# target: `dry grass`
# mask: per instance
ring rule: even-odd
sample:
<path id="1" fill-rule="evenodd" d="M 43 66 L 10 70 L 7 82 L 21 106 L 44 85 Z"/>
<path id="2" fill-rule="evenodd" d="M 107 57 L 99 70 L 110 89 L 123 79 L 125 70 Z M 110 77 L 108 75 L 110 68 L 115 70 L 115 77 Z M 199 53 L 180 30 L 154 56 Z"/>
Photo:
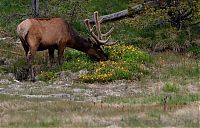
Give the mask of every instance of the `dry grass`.
<path id="1" fill-rule="evenodd" d="M 119 127 L 136 126 L 194 126 L 192 127 L 199 126 L 198 122 L 200 121 L 200 116 L 199 103 L 191 104 L 172 107 L 169 111 L 163 111 L 163 106 L 157 105 L 130 105 L 116 104 L 96 103 L 96 104 L 84 102 L 72 102 L 64 100 L 60 100 L 56 101 L 48 99 L 44 100 L 40 100 L 34 99 L 32 100 L 20 98 L 18 100 L 14 100 L 1 102 L 0 107 L 1 116 L 0 119 L 2 127 L 68 127 L 94 127 L 119 126 Z"/>

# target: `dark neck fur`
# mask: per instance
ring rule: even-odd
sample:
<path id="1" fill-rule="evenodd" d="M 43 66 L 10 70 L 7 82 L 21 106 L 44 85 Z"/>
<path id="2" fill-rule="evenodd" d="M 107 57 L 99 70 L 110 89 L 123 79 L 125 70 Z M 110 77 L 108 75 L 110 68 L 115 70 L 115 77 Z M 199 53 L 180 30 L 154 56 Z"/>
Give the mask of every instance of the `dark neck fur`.
<path id="1" fill-rule="evenodd" d="M 80 36 L 76 31 L 72 29 L 71 31 L 72 41 L 73 46 L 72 44 L 71 48 L 84 52 L 88 51 L 86 50 L 90 48 L 90 43 L 86 40 L 88 39 L 84 39 L 86 38 Z"/>

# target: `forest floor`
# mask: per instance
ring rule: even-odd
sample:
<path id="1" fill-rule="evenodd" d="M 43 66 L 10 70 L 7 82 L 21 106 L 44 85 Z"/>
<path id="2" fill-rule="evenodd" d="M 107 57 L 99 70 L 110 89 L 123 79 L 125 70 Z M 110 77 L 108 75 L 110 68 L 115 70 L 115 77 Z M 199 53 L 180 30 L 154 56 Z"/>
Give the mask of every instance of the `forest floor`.
<path id="1" fill-rule="evenodd" d="M 41 81 L 31 82 L 25 81 L 21 82 L 15 79 L 14 75 L 11 73 L 0 73 L 0 127 L 83 127 L 158 127 L 200 127 L 200 70 L 199 72 L 200 63 L 199 59 L 193 57 L 187 53 L 182 54 L 174 53 L 170 51 L 159 53 L 151 53 L 154 61 L 150 66 L 150 74 L 139 80 L 117 80 L 112 82 L 102 83 L 85 83 L 75 80 L 75 77 L 82 72 L 84 72 L 84 70 L 74 73 L 70 71 L 61 71 L 59 77 L 59 78 L 46 82 Z M 21 45 L 11 38 L 3 39 L 2 36 L 0 40 L 9 40 L 10 44 L 5 44 L 8 47 L 14 48 L 9 51 L 3 50 L 5 46 L 0 45 L 0 70 L 17 58 L 10 56 L 18 56 L 22 59 L 24 54 Z"/>

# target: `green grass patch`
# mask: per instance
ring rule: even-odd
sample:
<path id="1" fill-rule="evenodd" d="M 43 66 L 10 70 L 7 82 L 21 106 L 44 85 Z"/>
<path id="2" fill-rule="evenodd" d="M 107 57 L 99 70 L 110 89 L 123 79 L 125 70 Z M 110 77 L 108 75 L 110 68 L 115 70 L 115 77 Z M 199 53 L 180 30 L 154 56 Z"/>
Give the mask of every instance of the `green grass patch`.
<path id="1" fill-rule="evenodd" d="M 172 67 L 169 69 L 169 73 L 174 76 L 180 76 L 184 78 L 199 78 L 200 76 L 199 65 L 198 60 L 197 62 L 193 64 L 194 63 L 187 62 L 176 65 L 178 66 Z"/>
<path id="2" fill-rule="evenodd" d="M 48 71 L 46 72 L 40 72 L 40 73 L 37 77 L 38 80 L 43 81 L 47 81 L 45 82 L 52 80 L 56 78 L 57 76 L 55 72 Z"/>
<path id="3" fill-rule="evenodd" d="M 60 120 L 56 119 L 53 119 L 53 117 L 50 119 L 42 120 L 38 121 L 34 120 L 30 120 L 24 119 L 24 121 L 21 121 L 21 119 L 18 123 L 17 121 L 15 122 L 11 122 L 7 125 L 10 127 L 21 128 L 36 128 L 51 127 L 60 127 L 61 125 L 61 124 Z M 34 118 L 33 116 L 32 118 Z"/>
<path id="4" fill-rule="evenodd" d="M 165 92 L 172 92 L 177 93 L 179 90 L 179 86 L 173 83 L 166 83 L 163 88 L 162 90 Z"/>
<path id="5" fill-rule="evenodd" d="M 124 122 L 124 125 L 121 126 L 126 127 L 161 127 L 165 125 L 163 124 L 162 123 L 159 119 L 160 118 L 148 118 L 147 120 L 147 117 L 143 119 L 140 118 L 136 115 L 129 115 L 129 116 L 125 118 L 123 122 Z"/>
<path id="6" fill-rule="evenodd" d="M 123 97 L 112 96 L 108 97 L 103 101 L 110 104 L 114 104 L 112 103 L 117 104 L 145 104 L 158 103 L 162 103 L 162 98 L 163 100 L 164 96 L 157 96 L 141 97 Z"/>
<path id="7" fill-rule="evenodd" d="M 200 46 L 193 46 L 189 48 L 188 51 L 192 53 L 199 58 L 200 58 Z"/>

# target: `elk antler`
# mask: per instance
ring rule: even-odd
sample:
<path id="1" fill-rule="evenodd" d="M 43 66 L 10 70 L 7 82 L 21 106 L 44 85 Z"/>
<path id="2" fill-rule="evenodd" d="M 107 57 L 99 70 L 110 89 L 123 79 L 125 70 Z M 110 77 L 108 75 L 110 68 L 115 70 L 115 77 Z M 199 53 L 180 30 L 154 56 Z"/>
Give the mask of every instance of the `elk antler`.
<path id="1" fill-rule="evenodd" d="M 102 24 L 103 18 L 101 19 L 99 19 L 98 14 L 97 10 L 96 12 L 95 10 L 94 15 L 95 24 L 92 28 L 89 21 L 89 19 L 86 19 L 84 20 L 86 28 L 87 28 L 91 35 L 92 42 L 93 41 L 94 41 L 100 45 L 112 45 L 116 43 L 114 42 L 109 42 L 109 40 L 111 37 L 111 32 L 115 29 L 112 27 L 107 33 L 103 34 L 102 34 L 100 26 L 101 22 Z M 93 33 L 95 26 L 96 28 L 96 35 L 95 33 L 94 31 Z"/>

